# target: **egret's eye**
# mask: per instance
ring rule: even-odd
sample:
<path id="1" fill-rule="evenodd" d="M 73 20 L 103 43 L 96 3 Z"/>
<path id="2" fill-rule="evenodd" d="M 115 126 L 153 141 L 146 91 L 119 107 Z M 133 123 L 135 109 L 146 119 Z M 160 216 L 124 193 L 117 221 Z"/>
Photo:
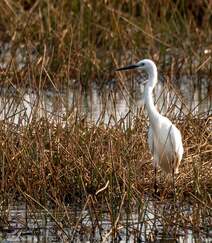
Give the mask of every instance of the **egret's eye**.
<path id="1" fill-rule="evenodd" d="M 146 64 L 142 63 L 141 62 L 140 66 L 144 66 Z"/>

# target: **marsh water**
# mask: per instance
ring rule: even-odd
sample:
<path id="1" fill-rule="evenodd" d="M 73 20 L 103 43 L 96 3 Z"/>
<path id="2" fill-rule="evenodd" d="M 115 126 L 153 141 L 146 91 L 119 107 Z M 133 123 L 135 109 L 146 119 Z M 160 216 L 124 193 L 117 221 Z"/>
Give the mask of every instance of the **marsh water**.
<path id="1" fill-rule="evenodd" d="M 145 112 L 143 108 L 143 96 L 144 86 L 136 81 L 129 87 L 119 88 L 118 79 L 110 81 L 101 90 L 95 82 L 90 89 L 83 91 L 79 86 L 75 85 L 70 88 L 63 89 L 62 91 L 55 90 L 51 91 L 47 90 L 37 92 L 31 89 L 25 89 L 19 88 L 14 85 L 0 88 L 0 116 L 1 120 L 9 121 L 23 125 L 29 122 L 33 117 L 38 119 L 43 117 L 52 120 L 61 122 L 68 119 L 82 119 L 86 118 L 90 121 L 95 122 L 102 121 L 107 124 L 108 123 L 114 124 L 121 119 L 130 118 L 138 114 L 141 108 Z M 183 117 L 185 114 L 192 113 L 193 115 L 206 113 L 210 115 L 212 111 L 211 93 L 211 85 L 210 81 L 203 78 L 197 81 L 194 77 L 182 77 L 177 84 L 167 84 L 160 81 L 157 86 L 154 92 L 155 100 L 158 109 L 161 113 L 170 117 Z"/>
<path id="2" fill-rule="evenodd" d="M 112 225 L 110 215 L 106 212 L 102 211 L 98 219 L 98 224 L 89 211 L 82 208 L 78 205 L 72 206 L 66 213 L 53 209 L 48 213 L 44 210 L 35 210 L 29 209 L 25 203 L 18 203 L 15 205 L 9 205 L 5 208 L 2 208 L 7 216 L 7 224 L 1 227 L 0 238 L 1 242 L 7 243 L 11 242 L 177 242 L 187 243 L 198 242 L 203 242 L 207 243 L 211 242 L 212 229 L 210 228 L 211 224 L 210 217 L 202 219 L 204 226 L 199 233 L 195 233 L 195 226 L 186 226 L 182 227 L 175 222 L 175 214 L 180 212 L 186 218 L 195 217 L 195 210 L 186 203 L 179 205 L 177 209 L 169 202 L 165 204 L 146 199 L 145 207 L 141 209 L 136 208 L 128 215 L 125 210 L 121 213 L 120 220 L 117 226 L 117 232 L 115 236 L 111 233 Z M 60 228 L 54 218 L 60 219 L 66 227 Z M 167 225 L 164 219 L 168 217 L 174 224 Z M 63 222 L 67 215 L 69 221 Z M 166 231 L 163 230 L 165 226 Z"/>
<path id="3" fill-rule="evenodd" d="M 3 85 L 0 86 L 0 119 L 18 123 L 26 123 L 30 121 L 34 115 L 38 118 L 44 117 L 56 121 L 61 121 L 70 116 L 70 118 L 88 118 L 89 121 L 95 122 L 102 121 L 107 124 L 108 122 L 114 124 L 119 120 L 127 116 L 131 118 L 139 113 L 138 112 L 143 105 L 143 96 L 144 86 L 142 84 L 146 77 L 138 73 L 132 77 L 120 80 L 120 76 L 112 72 L 113 79 L 105 81 L 89 81 L 88 87 L 84 89 L 82 83 L 76 80 L 65 80 L 66 86 L 60 90 L 52 82 L 49 88 L 44 90 L 40 89 L 27 88 L 11 83 L 7 86 Z M 171 117 L 182 116 L 189 113 L 196 114 L 206 113 L 211 114 L 212 110 L 212 82 L 208 75 L 200 74 L 196 73 L 192 75 L 183 75 L 168 82 L 159 69 L 159 81 L 155 89 L 154 94 L 155 102 L 160 112 Z M 0 68 L 5 69 L 9 64 L 12 57 L 16 59 L 17 69 L 20 70 L 27 65 L 27 54 L 24 46 L 18 48 L 13 57 L 11 50 L 11 43 L 0 43 L 1 47 L 0 52 Z M 32 53 L 32 60 L 37 59 L 36 55 Z M 165 59 L 170 59 L 169 54 Z M 22 83 L 31 82 L 30 80 Z M 210 53 L 210 50 L 204 50 Z"/>

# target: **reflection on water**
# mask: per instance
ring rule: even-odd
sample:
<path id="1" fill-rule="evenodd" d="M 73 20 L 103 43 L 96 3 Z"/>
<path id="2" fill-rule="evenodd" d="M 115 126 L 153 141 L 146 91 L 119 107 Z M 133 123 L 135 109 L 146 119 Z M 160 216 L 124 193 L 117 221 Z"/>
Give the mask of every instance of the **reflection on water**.
<path id="1" fill-rule="evenodd" d="M 74 81 L 71 81 L 72 88 L 66 88 L 63 92 L 49 91 L 35 93 L 35 90 L 23 90 L 14 86 L 8 88 L 4 87 L 0 87 L 0 119 L 7 119 L 18 124 L 28 122 L 35 113 L 37 117 L 47 117 L 54 120 L 63 120 L 64 116 L 68 116 L 87 117 L 91 120 L 96 122 L 101 118 L 104 122 L 108 123 L 109 121 L 113 123 L 129 114 L 134 116 L 143 104 L 143 87 L 134 82 L 130 88 L 128 83 L 132 83 L 132 80 L 125 80 L 127 87 L 120 87 L 117 80 L 110 80 L 105 88 L 101 91 L 94 85 L 85 92 L 81 92 L 81 87 L 77 87 L 77 85 L 73 85 Z M 211 97 L 212 84 L 208 77 L 195 74 L 190 76 L 182 76 L 176 80 L 171 81 L 176 83 L 178 88 L 174 89 L 171 84 L 165 85 L 162 83 L 158 83 L 155 93 L 155 99 L 160 110 L 165 114 L 169 114 L 174 112 L 175 115 L 182 115 L 192 112 L 192 114 L 200 114 L 209 111 L 211 115 L 212 106 Z M 26 48 L 24 44 L 16 48 L 14 53 L 12 42 L 4 42 L 0 41 L 0 69 L 6 70 L 12 59 L 15 62 L 17 70 L 20 70 L 27 65 L 29 54 L 32 62 L 38 59 L 36 49 L 30 48 Z M 205 48 L 204 54 L 210 53 L 210 49 Z M 167 61 L 172 57 L 167 53 L 166 57 Z M 193 62 L 198 62 L 194 58 Z"/>
<path id="2" fill-rule="evenodd" d="M 8 120 L 17 124 L 29 122 L 35 114 L 37 118 L 44 117 L 49 119 L 62 121 L 66 118 L 70 117 L 81 118 L 86 117 L 90 120 L 96 122 L 100 119 L 106 123 L 111 122 L 113 123 L 128 115 L 132 116 L 136 114 L 143 105 L 143 86 L 136 83 L 133 87 L 121 88 L 116 84 L 112 84 L 106 85 L 104 89 L 100 90 L 95 86 L 86 92 L 82 92 L 79 87 L 71 88 L 67 89 L 62 92 L 47 91 L 39 92 L 39 94 L 29 89 L 27 91 L 13 86 L 9 88 L 1 87 L 0 104 L 0 118 Z M 208 112 L 211 114 L 212 106 L 211 98 L 209 92 L 209 86 L 210 82 L 204 79 L 196 85 L 194 85 L 194 79 L 186 77 L 182 77 L 180 82 L 178 88 L 159 82 L 154 92 L 155 101 L 160 112 L 170 117 L 173 117 L 177 116 L 182 117 L 190 112 L 194 115 Z"/>
<path id="3" fill-rule="evenodd" d="M 7 216 L 6 222 L 0 225 L 1 229 L 0 238 L 2 242 L 77 242 L 112 242 L 115 236 L 116 242 L 146 242 L 149 240 L 160 242 L 176 242 L 176 238 L 180 242 L 186 243 L 199 242 L 210 242 L 212 232 L 210 228 L 210 219 L 206 218 L 202 219 L 204 226 L 201 231 L 195 234 L 195 226 L 188 224 L 180 225 L 179 222 L 175 223 L 176 215 L 180 213 L 188 223 L 190 218 L 195 217 L 195 209 L 188 205 L 182 205 L 175 209 L 169 203 L 167 205 L 152 201 L 147 201 L 143 207 L 134 211 L 127 215 L 125 211 L 122 212 L 120 218 L 116 224 L 116 235 L 112 235 L 112 229 L 111 216 L 105 212 L 102 212 L 98 219 L 93 217 L 89 210 L 84 210 L 74 207 L 67 209 L 66 212 L 60 212 L 53 210 L 48 214 L 43 210 L 33 210 L 29 208 L 23 203 L 11 206 L 2 210 L 2 216 L 4 211 Z M 54 216 L 52 218 L 50 214 Z"/>

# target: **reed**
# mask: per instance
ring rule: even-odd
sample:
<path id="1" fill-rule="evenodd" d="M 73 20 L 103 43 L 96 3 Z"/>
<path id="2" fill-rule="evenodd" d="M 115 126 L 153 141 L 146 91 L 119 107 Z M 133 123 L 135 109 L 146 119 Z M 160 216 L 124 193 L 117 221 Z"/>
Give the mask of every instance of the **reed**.
<path id="1" fill-rule="evenodd" d="M 130 187 L 140 189 L 142 193 L 152 188 L 153 180 L 152 181 L 153 172 L 147 145 L 146 138 L 147 125 L 144 117 L 144 123 L 138 118 L 133 126 L 124 130 L 118 123 L 111 127 L 102 124 L 100 125 L 89 124 L 84 121 L 80 121 L 71 125 L 67 120 L 65 124 L 51 122 L 44 118 L 36 119 L 25 126 L 19 126 L 1 121 L 1 165 L 4 172 L 2 178 L 2 191 L 9 191 L 17 193 L 20 189 L 25 191 L 31 195 L 36 195 L 40 198 L 48 191 L 52 197 L 63 200 L 66 195 L 71 194 L 74 199 L 75 195 L 81 195 L 94 194 L 106 185 L 108 186 L 99 194 L 110 193 L 114 192 L 117 197 Z M 209 197 L 208 190 L 211 182 L 210 165 L 210 118 L 198 119 L 187 117 L 188 118 L 177 126 L 183 131 L 184 145 L 186 149 L 180 175 L 177 181 L 179 190 L 181 192 L 191 191 L 195 194 L 203 194 Z M 165 191 L 167 190 L 165 180 L 160 179 Z M 44 194 L 41 192 L 45 189 Z M 112 188 L 116 188 L 115 192 Z"/>

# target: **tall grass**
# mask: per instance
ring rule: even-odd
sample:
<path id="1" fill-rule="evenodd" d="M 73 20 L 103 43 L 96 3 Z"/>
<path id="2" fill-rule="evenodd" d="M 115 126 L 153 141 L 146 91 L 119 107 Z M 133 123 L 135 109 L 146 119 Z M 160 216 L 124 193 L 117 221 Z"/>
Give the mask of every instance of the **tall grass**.
<path id="1" fill-rule="evenodd" d="M 85 197 L 89 194 L 95 195 L 96 192 L 99 198 L 103 195 L 111 196 L 114 194 L 115 198 L 121 198 L 123 191 L 134 190 L 144 193 L 153 190 L 153 171 L 146 140 L 146 135 L 147 127 L 145 118 L 140 117 L 135 121 L 134 126 L 124 129 L 120 122 L 111 127 L 102 124 L 98 126 L 82 121 L 75 123 L 66 120 L 65 125 L 61 123 L 51 122 L 44 118 L 38 120 L 33 117 L 32 121 L 26 126 L 20 126 L 1 121 L 1 132 L 0 136 L 1 144 L 2 191 L 14 194 L 23 191 L 33 196 L 37 199 L 45 199 L 47 193 L 55 202 L 67 200 L 74 201 L 76 197 Z M 184 122 L 177 124 L 183 134 L 183 138 L 185 150 L 184 160 L 182 163 L 180 176 L 177 180 L 177 186 L 179 195 L 184 197 L 184 193 L 190 193 L 201 196 L 207 201 L 210 197 L 211 174 L 210 145 L 210 118 L 202 119 L 197 119 L 187 116 Z M 161 178 L 160 182 L 161 190 L 168 192 L 173 189 L 168 187 L 167 181 Z M 106 186 L 102 191 L 100 190 Z"/>

